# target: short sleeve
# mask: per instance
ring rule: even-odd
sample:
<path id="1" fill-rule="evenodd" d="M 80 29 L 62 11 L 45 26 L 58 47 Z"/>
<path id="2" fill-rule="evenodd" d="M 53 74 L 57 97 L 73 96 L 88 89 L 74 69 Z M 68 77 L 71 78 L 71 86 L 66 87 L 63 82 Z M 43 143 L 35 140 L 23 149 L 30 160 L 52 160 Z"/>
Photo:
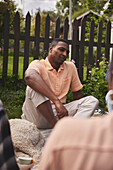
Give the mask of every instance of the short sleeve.
<path id="1" fill-rule="evenodd" d="M 29 65 L 27 70 L 30 69 L 34 69 L 40 74 L 41 74 L 41 70 L 43 70 L 42 66 L 39 60 L 36 60 L 32 61 Z"/>
<path id="2" fill-rule="evenodd" d="M 78 74 L 77 69 L 74 63 L 72 63 L 71 66 L 71 70 L 72 78 L 70 88 L 72 92 L 79 91 L 81 89 L 82 89 L 83 86 L 80 81 Z"/>

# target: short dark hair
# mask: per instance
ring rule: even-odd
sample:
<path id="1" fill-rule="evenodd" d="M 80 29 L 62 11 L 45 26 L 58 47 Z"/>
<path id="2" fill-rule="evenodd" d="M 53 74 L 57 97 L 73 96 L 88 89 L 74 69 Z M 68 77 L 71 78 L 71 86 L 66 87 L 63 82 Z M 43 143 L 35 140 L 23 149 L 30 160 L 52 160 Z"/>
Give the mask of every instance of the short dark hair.
<path id="1" fill-rule="evenodd" d="M 60 41 L 65 42 L 68 46 L 69 44 L 69 42 L 65 39 L 60 38 L 56 38 L 52 40 L 51 45 L 53 47 L 55 47 L 58 43 Z"/>

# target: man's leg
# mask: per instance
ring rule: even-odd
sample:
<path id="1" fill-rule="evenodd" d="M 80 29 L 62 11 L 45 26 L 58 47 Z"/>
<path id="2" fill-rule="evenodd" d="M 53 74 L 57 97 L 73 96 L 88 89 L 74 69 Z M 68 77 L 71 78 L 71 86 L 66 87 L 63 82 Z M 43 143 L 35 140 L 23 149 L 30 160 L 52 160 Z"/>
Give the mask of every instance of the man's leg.
<path id="1" fill-rule="evenodd" d="M 30 88 L 31 87 L 27 87 L 26 92 L 26 98 L 24 103 L 23 106 L 22 111 L 23 109 L 23 115 L 21 116 L 22 118 L 34 123 L 39 128 L 51 128 L 55 125 L 56 121 L 57 121 L 55 116 L 54 115 L 51 104 L 48 98 L 47 98 L 39 93 L 38 93 Z"/>
<path id="2" fill-rule="evenodd" d="M 48 123 L 49 121 L 53 128 L 54 126 L 55 125 L 57 121 L 55 116 L 54 115 L 51 104 L 49 100 L 46 101 L 38 106 L 37 109 L 48 121 Z"/>
<path id="3" fill-rule="evenodd" d="M 65 106 L 68 111 L 69 116 L 72 116 L 76 118 L 80 117 L 81 118 L 87 118 L 93 115 L 94 112 L 97 107 L 99 102 L 98 101 L 95 97 L 91 96 L 88 96 L 80 99 L 67 104 Z"/>

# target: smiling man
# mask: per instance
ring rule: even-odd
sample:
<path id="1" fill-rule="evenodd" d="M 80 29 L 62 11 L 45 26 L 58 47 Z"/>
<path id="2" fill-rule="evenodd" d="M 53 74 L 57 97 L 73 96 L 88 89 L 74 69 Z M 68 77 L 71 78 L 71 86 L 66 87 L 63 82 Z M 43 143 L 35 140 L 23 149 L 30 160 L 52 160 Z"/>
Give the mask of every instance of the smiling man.
<path id="1" fill-rule="evenodd" d="M 83 86 L 82 85 L 79 79 L 76 67 L 72 62 L 66 61 L 69 51 L 69 46 L 68 41 L 67 41 L 63 39 L 57 38 L 52 41 L 49 49 L 49 53 L 46 59 L 39 60 L 35 60 L 31 62 L 28 68 L 25 73 L 25 80 L 27 84 L 26 95 L 25 102 L 24 102 L 22 110 L 23 110 L 22 118 L 34 123 L 39 128 L 50 128 L 54 127 L 54 126 L 58 120 L 66 116 L 72 116 L 75 118 L 86 118 L 91 116 L 94 112 L 97 107 L 98 103 L 98 100 L 92 96 L 83 97 L 83 96 L 80 90 L 81 90 Z M 74 101 L 66 104 L 66 96 L 69 90 L 69 88 L 72 92 Z"/>

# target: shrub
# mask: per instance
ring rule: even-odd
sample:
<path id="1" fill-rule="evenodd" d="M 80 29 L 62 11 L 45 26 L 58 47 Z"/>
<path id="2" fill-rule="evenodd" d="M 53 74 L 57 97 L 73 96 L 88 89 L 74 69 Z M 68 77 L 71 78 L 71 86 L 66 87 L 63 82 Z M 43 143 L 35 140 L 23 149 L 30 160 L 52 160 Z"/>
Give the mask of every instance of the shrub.
<path id="1" fill-rule="evenodd" d="M 13 76 L 11 77 L 7 77 L 6 82 L 5 80 L 4 88 L 2 83 L 0 83 L 0 96 L 1 96 L 0 98 L 2 101 L 7 114 L 8 114 L 8 118 L 20 118 L 20 117 L 22 113 L 22 107 L 25 97 L 25 91 L 26 85 L 24 81 L 20 80 L 19 80 L 17 76 Z"/>
<path id="2" fill-rule="evenodd" d="M 105 97 L 108 89 L 108 85 L 106 80 L 105 79 L 106 74 L 108 69 L 108 61 L 107 63 L 104 57 L 103 60 L 99 63 L 99 67 L 95 67 L 91 69 L 93 70 L 89 72 L 89 76 L 87 80 L 86 79 L 83 83 L 82 82 L 83 86 L 82 92 L 84 96 L 92 95 L 92 96 L 96 97 L 99 101 L 99 106 L 103 109 L 105 110 L 106 108 Z M 73 100 L 72 94 L 70 90 L 67 96 L 67 102 L 69 102 Z"/>

